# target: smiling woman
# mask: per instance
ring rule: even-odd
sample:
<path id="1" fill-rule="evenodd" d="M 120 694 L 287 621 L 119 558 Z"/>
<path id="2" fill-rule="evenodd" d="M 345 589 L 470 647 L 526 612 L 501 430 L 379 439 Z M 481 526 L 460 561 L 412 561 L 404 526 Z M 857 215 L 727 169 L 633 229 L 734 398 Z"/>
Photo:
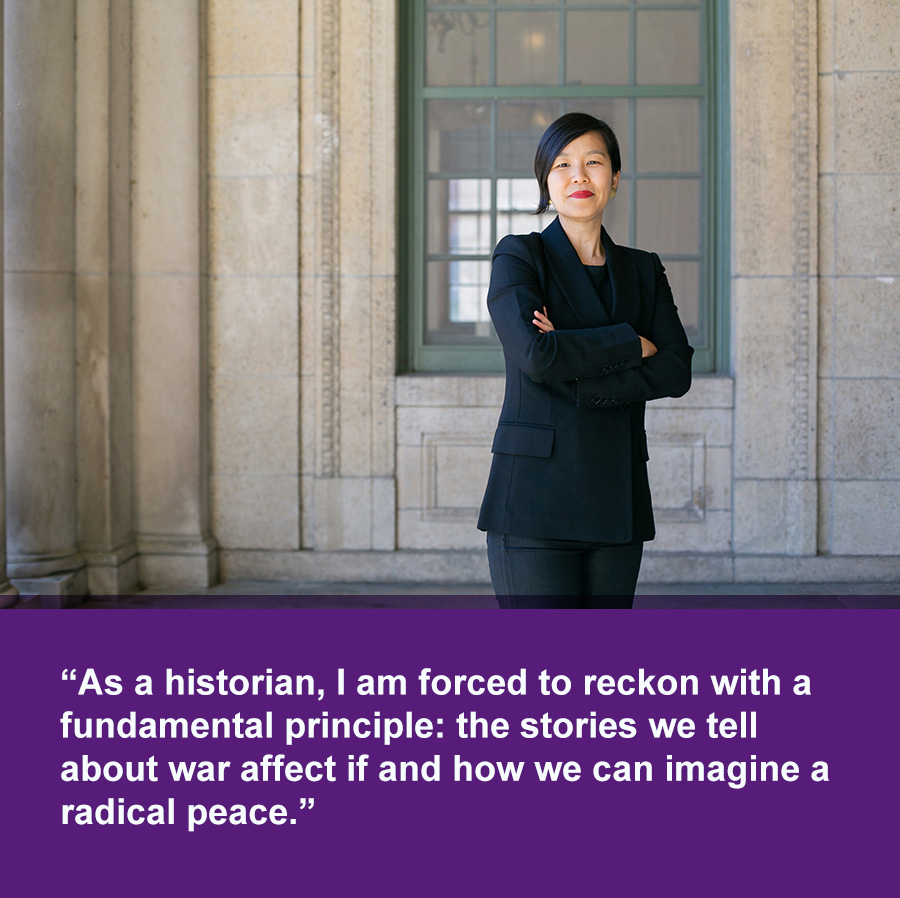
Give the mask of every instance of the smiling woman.
<path id="1" fill-rule="evenodd" d="M 618 142 L 609 124 L 584 113 L 568 113 L 549 125 L 538 145 L 534 167 L 540 190 L 539 212 L 546 211 L 548 198 L 558 217 L 540 233 L 506 236 L 495 248 L 487 306 L 503 348 L 506 367 L 506 394 L 493 444 L 493 463 L 477 526 L 486 531 L 492 582 L 502 607 L 572 608 L 631 607 L 645 541 L 655 536 L 646 464 L 648 457 L 643 417 L 646 400 L 685 394 L 690 387 L 692 354 L 658 255 L 615 245 L 603 225 L 604 211 L 614 197 L 621 170 Z"/>

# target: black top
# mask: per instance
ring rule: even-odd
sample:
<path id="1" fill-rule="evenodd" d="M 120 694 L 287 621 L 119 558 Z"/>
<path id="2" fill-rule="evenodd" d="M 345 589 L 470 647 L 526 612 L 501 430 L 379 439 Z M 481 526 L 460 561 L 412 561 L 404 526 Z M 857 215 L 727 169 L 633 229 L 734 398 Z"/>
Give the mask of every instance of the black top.
<path id="1" fill-rule="evenodd" d="M 612 295 L 607 266 L 605 265 L 584 265 L 584 268 L 603 306 L 607 313 L 611 318 L 612 299 Z"/>

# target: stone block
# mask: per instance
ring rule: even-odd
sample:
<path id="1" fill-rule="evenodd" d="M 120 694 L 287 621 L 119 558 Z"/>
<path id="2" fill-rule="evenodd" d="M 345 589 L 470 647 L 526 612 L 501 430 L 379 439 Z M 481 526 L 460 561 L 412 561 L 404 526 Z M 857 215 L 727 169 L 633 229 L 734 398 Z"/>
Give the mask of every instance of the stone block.
<path id="1" fill-rule="evenodd" d="M 423 476 L 422 472 L 423 456 L 421 446 L 397 446 L 397 503 L 398 509 L 421 509 L 423 505 Z"/>
<path id="2" fill-rule="evenodd" d="M 817 78 L 818 96 L 818 104 L 817 108 L 819 137 L 818 144 L 818 170 L 819 176 L 835 174 L 835 149 L 838 139 L 836 126 L 835 93 L 836 74 L 832 71 L 820 73 Z"/>
<path id="3" fill-rule="evenodd" d="M 832 552 L 837 555 L 860 555 L 875 556 L 900 554 L 900 530 L 897 511 L 900 506 L 900 481 L 836 481 L 833 487 L 834 502 L 832 527 L 833 535 Z"/>
<path id="4" fill-rule="evenodd" d="M 719 374 L 695 375 L 689 392 L 680 398 L 665 397 L 654 401 L 648 405 L 648 410 L 707 408 L 721 408 L 732 409 L 734 405 L 734 381 L 732 377 Z"/>
<path id="5" fill-rule="evenodd" d="M 485 441 L 478 446 L 438 444 L 431 448 L 434 459 L 434 500 L 436 508 L 458 510 L 469 514 L 472 510 L 480 507 L 489 471 L 489 445 Z"/>
<path id="6" fill-rule="evenodd" d="M 73 552 L 77 541 L 76 479 L 75 309 L 73 276 L 48 273 L 19 273 L 7 271 L 5 278 L 5 402 L 7 547 L 10 554 L 61 557 Z"/>
<path id="7" fill-rule="evenodd" d="M 350 477 L 316 478 L 314 484 L 314 538 L 317 551 L 371 550 L 379 546 L 393 547 L 395 497 L 393 481 L 389 478 Z"/>
<path id="8" fill-rule="evenodd" d="M 816 550 L 817 522 L 817 484 L 814 480 L 801 481 L 783 480 L 742 479 L 734 481 L 734 551 L 738 554 L 782 554 L 793 555 L 814 554 Z"/>
<path id="9" fill-rule="evenodd" d="M 297 375 L 299 363 L 299 313 L 298 278 L 291 276 L 264 278 L 219 277 L 211 279 L 209 288 L 210 354 L 211 370 L 213 374 L 264 376 Z"/>
<path id="10" fill-rule="evenodd" d="M 897 274 L 898 264 L 897 235 L 900 231 L 900 172 L 886 175 L 850 175 L 839 178 L 836 184 L 836 243 L 837 249 L 836 268 L 838 276 L 863 275 L 880 276 Z"/>
<path id="11" fill-rule="evenodd" d="M 732 507 L 732 468 L 733 454 L 731 448 L 707 447 L 706 452 L 706 468 L 704 494 L 707 511 L 730 511 Z"/>
<path id="12" fill-rule="evenodd" d="M 834 60 L 835 47 L 834 10 L 835 2 L 843 2 L 843 0 L 817 0 L 818 14 L 818 69 L 821 74 L 832 73 L 835 67 Z"/>
<path id="13" fill-rule="evenodd" d="M 137 591 L 138 583 L 138 559 L 136 553 L 126 560 L 119 564 L 89 563 L 87 569 L 88 591 L 93 596 L 117 596 L 130 595 Z"/>
<path id="14" fill-rule="evenodd" d="M 132 127 L 132 200 L 135 213 L 132 217 L 132 270 L 142 273 L 186 274 L 199 272 L 202 249 L 200 208 L 205 172 L 200 173 L 201 151 L 200 19 L 197 0 L 170 5 L 143 0 L 133 3 Z"/>
<path id="15" fill-rule="evenodd" d="M 657 523 L 667 523 L 682 522 L 697 523 L 704 520 L 706 509 L 705 454 L 703 434 L 654 431 L 653 437 L 648 437 L 649 453 L 649 475 Z"/>
<path id="16" fill-rule="evenodd" d="M 298 379 L 294 377 L 245 377 L 217 376 L 211 380 L 211 454 L 213 473 L 219 475 L 297 475 L 299 466 L 298 393 Z"/>
<path id="17" fill-rule="evenodd" d="M 656 583 L 730 583 L 733 579 L 733 564 L 730 554 L 711 555 L 702 553 L 690 554 L 678 554 L 655 551 L 655 541 L 646 543 L 638 584 L 646 589 Z"/>
<path id="18" fill-rule="evenodd" d="M 676 433 L 702 434 L 707 446 L 725 447 L 731 445 L 732 437 L 732 410 L 724 408 L 689 408 L 667 407 L 653 402 L 648 405 L 646 416 L 646 427 L 649 440 L 655 440 L 658 435 Z"/>
<path id="19" fill-rule="evenodd" d="M 896 137 L 900 121 L 897 99 L 900 91 L 900 55 L 899 51 L 893 65 L 895 72 L 838 72 L 834 78 L 834 119 L 839 124 L 835 146 L 835 166 L 838 173 L 869 174 L 900 173 L 900 149 Z M 898 27 L 894 37 L 900 42 L 900 17 L 898 17 Z"/>
<path id="20" fill-rule="evenodd" d="M 738 557 L 734 558 L 735 583 L 825 583 L 829 592 L 839 591 L 841 583 L 888 583 L 900 580 L 900 564 L 896 557 L 873 556 L 844 556 L 830 557 L 826 556 L 812 557 L 756 556 Z"/>
<path id="21" fill-rule="evenodd" d="M 497 422 L 497 411 L 492 408 L 401 408 L 397 408 L 397 446 L 418 446 L 423 445 L 424 434 L 476 434 L 485 439 L 489 447 Z"/>
<path id="22" fill-rule="evenodd" d="M 212 78 L 209 85 L 209 171 L 212 176 L 266 175 L 282 175 L 296 177 L 299 163 L 298 130 L 298 78 L 288 75 L 279 77 Z"/>
<path id="23" fill-rule="evenodd" d="M 733 118 L 732 206 L 737 212 L 733 234 L 733 273 L 739 276 L 767 274 L 788 275 L 793 270 L 794 214 L 791 185 L 795 177 L 792 138 L 794 110 L 792 66 L 795 56 L 792 40 L 792 4 L 764 4 L 740 0 L 733 5 L 731 15 L 732 59 L 741 61 L 733 67 L 731 82 L 731 107 L 741 112 Z M 767 227 L 757 226 L 765 220 Z"/>
<path id="24" fill-rule="evenodd" d="M 372 495 L 372 549 L 378 551 L 392 551 L 396 549 L 396 524 L 397 490 L 396 480 L 392 477 L 377 477 L 370 480 Z"/>
<path id="25" fill-rule="evenodd" d="M 869 0 L 863 4 L 851 0 L 834 0 L 834 21 L 835 67 L 842 71 L 875 70 L 898 70 L 898 37 L 900 33 L 900 7 L 892 0 Z"/>
<path id="26" fill-rule="evenodd" d="M 779 554 L 784 551 L 786 538 L 787 498 L 783 480 L 735 480 L 734 485 L 734 552 L 744 554 Z"/>
<path id="27" fill-rule="evenodd" d="M 315 4 L 299 4 L 293 0 L 209 0 L 208 21 L 209 74 L 214 76 L 225 75 L 268 75 L 297 74 L 299 65 L 300 8 Z"/>
<path id="28" fill-rule="evenodd" d="M 326 583 L 331 582 L 370 583 L 415 582 L 434 584 L 487 584 L 489 580 L 486 552 L 483 541 L 477 550 L 447 550 L 382 552 L 378 551 L 290 552 L 247 550 L 230 550 L 222 553 L 222 569 L 226 580 L 282 580 Z"/>
<path id="29" fill-rule="evenodd" d="M 820 377 L 834 376 L 836 363 L 835 354 L 835 318 L 836 314 L 835 297 L 835 290 L 843 288 L 843 281 L 822 277 L 818 282 L 818 312 L 817 316 L 818 330 L 818 372 Z"/>
<path id="30" fill-rule="evenodd" d="M 820 176 L 818 183 L 818 260 L 819 274 L 820 278 L 833 277 L 836 273 L 836 255 L 837 249 L 835 244 L 836 236 L 836 176 L 828 174 Z"/>
<path id="31" fill-rule="evenodd" d="M 196 536 L 206 528 L 205 484 L 207 457 L 205 444 L 206 376 L 197 360 L 203 331 L 201 307 L 201 283 L 199 277 L 164 277 L 140 276 L 133 279 L 134 461 L 135 531 L 142 533 L 171 533 Z"/>
<path id="32" fill-rule="evenodd" d="M 295 550 L 300 548 L 300 517 L 299 477 L 294 476 L 212 476 L 211 483 L 212 525 L 214 535 L 219 545 L 226 548 L 285 550 Z"/>
<path id="33" fill-rule="evenodd" d="M 33 0 L 6 4 L 4 23 L 7 50 L 4 61 L 4 88 L 6 103 L 3 112 L 6 226 L 4 235 L 6 271 L 71 272 L 74 266 L 75 236 L 75 155 L 76 133 L 74 109 L 76 95 L 75 74 L 75 0 Z"/>
<path id="34" fill-rule="evenodd" d="M 314 475 L 318 469 L 317 465 L 319 433 L 318 420 L 316 408 L 316 384 L 313 376 L 303 375 L 300 379 L 300 421 L 301 475 Z"/>
<path id="35" fill-rule="evenodd" d="M 730 512 L 707 512 L 703 521 L 684 522 L 657 520 L 657 536 L 650 544 L 655 552 L 725 553 L 731 551 L 731 538 L 732 524 Z"/>
<path id="36" fill-rule="evenodd" d="M 296 275 L 298 262 L 298 231 L 297 180 L 290 177 L 236 178 L 211 178 L 209 192 L 209 236 L 211 269 L 218 275 Z"/>
<path id="37" fill-rule="evenodd" d="M 398 406 L 479 407 L 497 408 L 498 415 L 503 399 L 504 381 L 502 377 L 485 375 L 469 376 L 439 376 L 415 374 L 401 376 L 396 379 L 396 402 Z"/>
<path id="38" fill-rule="evenodd" d="M 820 479 L 827 480 L 834 477 L 834 454 L 835 424 L 833 411 L 835 401 L 834 397 L 836 386 L 836 380 L 831 377 L 824 377 L 819 380 L 818 387 L 817 420 L 817 461 L 818 465 L 817 474 Z"/>
<path id="39" fill-rule="evenodd" d="M 316 158 L 317 142 L 317 130 L 313 126 L 311 116 L 314 116 L 317 105 L 317 90 L 319 83 L 313 75 L 302 75 L 299 79 L 299 105 L 301 120 L 301 125 L 299 135 L 299 170 L 301 177 L 308 178 L 315 180 L 317 169 Z"/>
<path id="40" fill-rule="evenodd" d="M 840 480 L 900 480 L 900 379 L 836 379 L 834 386 L 834 476 Z"/>
<path id="41" fill-rule="evenodd" d="M 851 377 L 900 378 L 900 355 L 896 350 L 897 323 L 900 306 L 900 276 L 868 278 L 839 278 L 834 283 L 834 374 L 839 377 Z"/>
<path id="42" fill-rule="evenodd" d="M 453 519 L 443 520 L 425 519 L 423 512 L 418 510 L 400 510 L 398 514 L 397 524 L 398 532 L 398 548 L 419 550 L 436 549 L 456 550 L 482 548 L 485 544 L 485 534 L 476 528 L 477 512 L 473 509 L 467 519 Z"/>
<path id="43" fill-rule="evenodd" d="M 737 376 L 735 382 L 735 472 L 738 477 L 784 477 L 790 474 L 793 427 L 792 371 L 794 362 L 796 335 L 791 280 L 778 278 L 739 279 L 734 282 L 733 325 L 736 337 L 734 350 Z"/>

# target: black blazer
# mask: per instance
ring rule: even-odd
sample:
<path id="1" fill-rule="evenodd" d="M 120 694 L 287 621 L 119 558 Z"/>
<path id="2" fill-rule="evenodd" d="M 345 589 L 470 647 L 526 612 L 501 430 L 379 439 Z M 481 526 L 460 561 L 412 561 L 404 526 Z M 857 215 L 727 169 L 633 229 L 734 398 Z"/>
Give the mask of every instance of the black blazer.
<path id="1" fill-rule="evenodd" d="M 617 245 L 602 231 L 612 295 L 611 314 L 607 314 L 576 252 L 557 218 L 541 233 L 504 237 L 495 248 L 487 306 L 503 347 L 506 365 L 506 393 L 492 448 L 493 461 L 477 527 L 524 536 L 606 542 L 652 539 L 655 533 L 646 465 L 648 457 L 644 418 L 646 400 L 685 394 L 691 385 L 690 348 L 658 255 Z M 544 335 L 532 322 L 534 311 L 544 307 L 556 330 Z M 657 355 L 642 360 L 639 334 L 654 342 Z"/>

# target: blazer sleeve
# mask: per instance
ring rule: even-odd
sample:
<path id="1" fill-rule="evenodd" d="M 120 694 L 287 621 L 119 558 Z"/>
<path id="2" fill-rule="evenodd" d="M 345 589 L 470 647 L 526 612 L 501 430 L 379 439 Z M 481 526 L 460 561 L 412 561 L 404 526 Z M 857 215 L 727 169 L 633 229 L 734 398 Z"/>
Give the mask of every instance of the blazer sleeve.
<path id="1" fill-rule="evenodd" d="M 623 372 L 641 365 L 641 342 L 635 330 L 627 323 L 591 328 L 557 330 L 544 334 L 532 323 L 535 311 L 543 308 L 547 302 L 540 280 L 539 265 L 522 236 L 509 235 L 501 240 L 494 253 L 488 299 L 488 308 L 497 333 L 508 357 L 529 377 L 536 382 L 569 381 L 584 377 L 600 377 L 615 372 Z"/>
<path id="2" fill-rule="evenodd" d="M 678 316 L 664 268 L 657 254 L 653 253 L 652 257 L 656 272 L 656 289 L 652 325 L 649 333 L 645 335 L 657 348 L 657 353 L 628 370 L 613 372 L 600 377 L 580 378 L 576 386 L 576 401 L 579 407 L 609 407 L 635 401 L 646 401 L 666 397 L 681 397 L 691 386 L 691 360 L 694 350 L 689 344 L 682 324 Z"/>

